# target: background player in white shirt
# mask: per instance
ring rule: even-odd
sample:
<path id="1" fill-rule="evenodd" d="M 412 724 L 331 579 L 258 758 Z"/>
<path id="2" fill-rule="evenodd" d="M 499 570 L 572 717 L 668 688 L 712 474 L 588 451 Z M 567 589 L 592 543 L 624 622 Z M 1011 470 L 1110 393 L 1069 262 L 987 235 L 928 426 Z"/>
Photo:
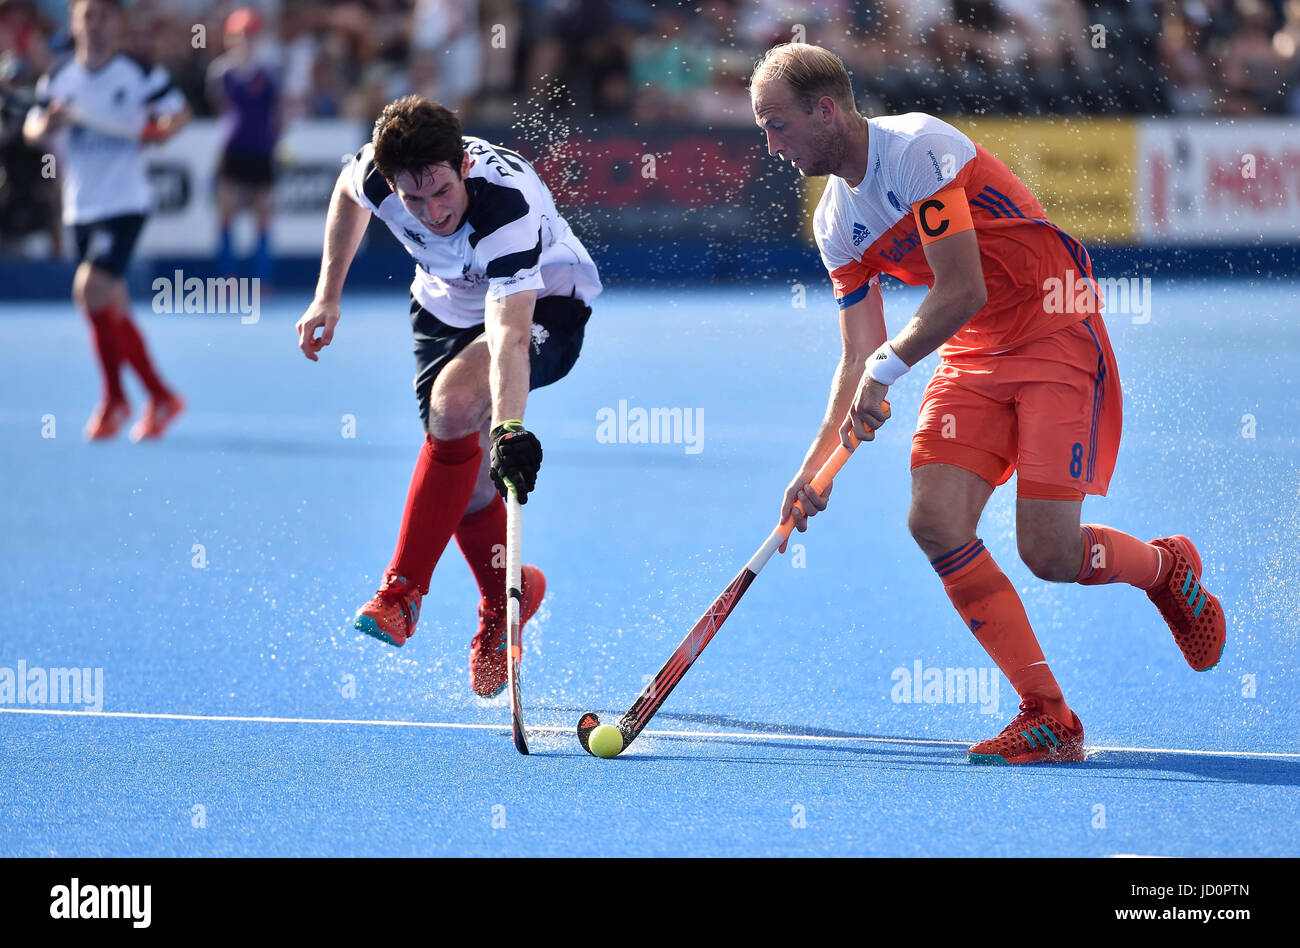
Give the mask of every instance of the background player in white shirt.
<path id="1" fill-rule="evenodd" d="M 317 296 L 297 324 L 300 350 L 313 362 L 333 338 L 340 316 L 340 297 L 347 271 L 372 213 L 380 217 L 417 262 L 410 305 L 417 368 L 415 390 L 427 435 L 411 481 L 397 547 L 377 594 L 356 614 L 356 628 L 398 647 L 412 636 L 434 567 L 453 533 L 480 587 L 479 625 L 470 650 L 470 684 L 476 693 L 489 697 L 506 686 L 504 565 L 498 552 L 505 547 L 505 480 L 514 484 L 522 503 L 534 487 L 543 452 L 537 438 L 521 424 L 529 391 L 565 377 L 579 355 L 591 301 L 602 289 L 594 263 L 556 208 L 549 191 L 528 162 L 510 150 L 463 134 L 458 118 L 450 110 L 416 95 L 390 103 L 377 119 L 372 140 L 343 168 L 330 203 Z M 545 592 L 545 576 L 534 566 L 523 566 L 522 620 L 535 614 Z"/>
<path id="2" fill-rule="evenodd" d="M 76 54 L 41 79 L 35 92 L 47 105 L 32 108 L 23 126 L 28 143 L 57 149 L 56 174 L 63 184 L 63 223 L 73 228 L 80 261 L 73 283 L 73 300 L 87 313 L 104 378 L 103 396 L 84 432 L 91 441 L 112 438 L 131 415 L 121 382 L 120 367 L 124 361 L 134 369 L 150 395 L 144 412 L 130 433 L 133 440 L 160 437 L 183 409 L 183 401 L 159 378 L 131 316 L 125 271 L 152 202 L 142 155 L 142 143 L 165 141 L 187 121 L 190 113 L 182 95 L 161 67 L 146 65 L 120 52 L 121 9 L 119 0 L 72 0 L 69 25 Z M 76 123 L 79 115 L 89 116 L 85 125 Z M 104 128 L 122 129 L 114 135 Z"/>

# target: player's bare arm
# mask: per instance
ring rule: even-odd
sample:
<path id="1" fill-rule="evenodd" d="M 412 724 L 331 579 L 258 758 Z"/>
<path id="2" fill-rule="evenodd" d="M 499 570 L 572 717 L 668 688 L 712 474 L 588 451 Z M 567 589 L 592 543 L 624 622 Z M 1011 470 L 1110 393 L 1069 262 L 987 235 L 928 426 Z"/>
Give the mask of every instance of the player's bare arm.
<path id="1" fill-rule="evenodd" d="M 530 384 L 531 369 L 529 349 L 536 291 L 525 291 L 487 302 L 485 309 L 485 327 L 491 361 L 489 372 L 489 385 L 492 406 L 490 476 L 503 498 L 511 488 L 521 503 L 525 503 L 529 492 L 534 489 L 542 458 L 542 448 L 536 436 L 524 428 L 522 420 Z"/>
<path id="2" fill-rule="evenodd" d="M 485 313 L 485 328 L 491 359 L 490 376 L 489 380 L 492 406 L 492 428 L 512 419 L 522 420 L 529 389 L 530 373 L 529 346 L 536 291 L 525 291 L 487 302 Z"/>
<path id="3" fill-rule="evenodd" d="M 369 220 L 370 212 L 359 204 L 349 188 L 348 170 L 344 169 L 337 180 L 327 215 L 321 268 L 314 299 L 297 324 L 300 351 L 311 361 L 318 361 L 318 352 L 331 343 L 340 315 L 341 294 L 348 270 L 359 246 Z"/>
<path id="4" fill-rule="evenodd" d="M 785 491 L 779 518 L 781 522 L 793 515 L 796 529 L 806 532 L 808 516 L 825 509 L 831 489 L 820 495 L 810 487 L 813 476 L 833 451 L 839 440 L 839 425 L 849 408 L 857 385 L 864 372 L 869 357 L 886 339 L 881 287 L 876 282 L 862 300 L 843 309 L 840 314 L 842 353 L 833 376 L 827 408 L 823 420 L 799 470 Z M 779 549 L 784 553 L 785 543 Z"/>
<path id="5" fill-rule="evenodd" d="M 850 432 L 861 441 L 873 440 L 875 431 L 889 418 L 888 408 L 882 404 L 889 387 L 903 372 L 923 359 L 958 332 L 985 304 L 987 294 L 975 231 L 966 230 L 924 245 L 926 259 L 934 275 L 934 284 L 914 316 L 895 338 L 879 348 L 861 377 L 849 409 L 839 429 L 841 441 L 850 447 Z"/>
<path id="6" fill-rule="evenodd" d="M 42 146 L 46 139 L 68 125 L 68 104 L 62 100 L 55 100 L 45 107 L 33 107 L 26 116 L 22 129 L 25 142 L 32 147 Z"/>

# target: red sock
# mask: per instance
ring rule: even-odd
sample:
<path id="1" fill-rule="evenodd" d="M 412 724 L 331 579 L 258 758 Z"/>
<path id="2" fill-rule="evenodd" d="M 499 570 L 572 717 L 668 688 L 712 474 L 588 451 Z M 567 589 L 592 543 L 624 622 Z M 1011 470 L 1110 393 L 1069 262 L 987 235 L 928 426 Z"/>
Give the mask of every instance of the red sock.
<path id="1" fill-rule="evenodd" d="M 1089 524 L 1082 527 L 1084 546 L 1083 562 L 1076 582 L 1086 585 L 1097 585 L 1121 582 L 1143 589 L 1150 589 L 1172 569 L 1172 557 L 1164 556 L 1158 547 L 1115 529 L 1105 526 Z"/>
<path id="2" fill-rule="evenodd" d="M 433 570 L 464 513 L 474 488 L 482 455 L 476 432 L 461 438 L 449 440 L 436 440 L 427 436 L 417 461 L 409 487 L 397 546 L 388 569 L 415 583 L 423 594 L 427 594 Z"/>
<path id="3" fill-rule="evenodd" d="M 498 493 L 488 505 L 480 510 L 465 515 L 456 529 L 455 538 L 477 581 L 482 597 L 493 611 L 501 615 L 505 609 L 505 573 L 506 507 Z"/>
<path id="4" fill-rule="evenodd" d="M 1046 711 L 1068 726 L 1072 716 L 1033 632 L 1021 601 L 1014 588 L 980 541 L 976 540 L 930 562 L 943 582 L 947 594 L 963 620 L 1021 697 L 1033 694 L 1041 698 Z"/>
<path id="5" fill-rule="evenodd" d="M 87 313 L 90 322 L 93 344 L 100 363 L 103 380 L 103 397 L 105 401 L 125 401 L 125 396 L 122 388 L 120 367 L 122 359 L 116 328 L 116 314 L 111 306 L 105 306 Z"/>
<path id="6" fill-rule="evenodd" d="M 162 382 L 155 371 L 142 338 L 129 313 L 118 310 L 116 329 L 119 349 L 124 360 L 131 365 L 152 397 L 158 399 L 170 397 L 171 392 Z"/>

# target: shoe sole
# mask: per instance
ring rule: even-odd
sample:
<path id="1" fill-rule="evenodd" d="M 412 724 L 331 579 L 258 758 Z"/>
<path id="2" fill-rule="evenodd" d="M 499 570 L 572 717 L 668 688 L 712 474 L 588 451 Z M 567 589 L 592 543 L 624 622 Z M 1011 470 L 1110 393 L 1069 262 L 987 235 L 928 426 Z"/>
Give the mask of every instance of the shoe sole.
<path id="1" fill-rule="evenodd" d="M 1201 583 L 1203 565 L 1197 549 L 1188 537 L 1181 535 L 1176 535 L 1170 539 L 1181 541 L 1189 560 L 1194 564 L 1197 581 Z M 1225 623 L 1224 638 L 1214 662 L 1204 668 L 1194 670 L 1205 672 L 1212 670 L 1222 661 L 1223 654 L 1226 649 L 1227 634 L 1226 625 L 1226 615 L 1223 611 L 1220 599 L 1207 591 L 1206 596 L 1225 617 Z M 1203 590 L 1205 585 L 1201 584 Z"/>
<path id="2" fill-rule="evenodd" d="M 354 628 L 370 636 L 395 647 L 402 647 L 404 642 L 395 641 L 393 637 L 379 628 L 371 616 L 359 616 L 354 619 Z"/>
<path id="3" fill-rule="evenodd" d="M 1044 754 L 1039 756 L 1028 756 L 1021 758 L 1008 759 L 1001 755 L 995 754 L 982 754 L 968 753 L 968 763 L 975 765 L 1014 766 L 1040 764 L 1081 763 L 1085 762 L 1086 756 L 1081 749 L 1077 754 L 1063 755 Z"/>

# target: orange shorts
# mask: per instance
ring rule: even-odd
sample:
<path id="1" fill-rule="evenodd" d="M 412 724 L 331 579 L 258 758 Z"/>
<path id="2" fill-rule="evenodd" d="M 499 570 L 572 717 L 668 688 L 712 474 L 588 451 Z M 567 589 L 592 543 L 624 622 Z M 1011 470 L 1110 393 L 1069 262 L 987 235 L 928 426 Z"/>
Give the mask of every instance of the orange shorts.
<path id="1" fill-rule="evenodd" d="M 996 354 L 963 355 L 941 361 L 924 392 L 917 429 L 912 442 L 911 469 L 930 463 L 947 463 L 971 471 L 995 487 L 1004 483 L 1018 470 L 1017 495 L 1045 499 L 1080 499 L 1086 494 L 1106 494 L 1115 463 L 1122 429 L 1122 400 L 1116 363 L 1101 315 L 1095 315 L 1014 349 Z"/>

